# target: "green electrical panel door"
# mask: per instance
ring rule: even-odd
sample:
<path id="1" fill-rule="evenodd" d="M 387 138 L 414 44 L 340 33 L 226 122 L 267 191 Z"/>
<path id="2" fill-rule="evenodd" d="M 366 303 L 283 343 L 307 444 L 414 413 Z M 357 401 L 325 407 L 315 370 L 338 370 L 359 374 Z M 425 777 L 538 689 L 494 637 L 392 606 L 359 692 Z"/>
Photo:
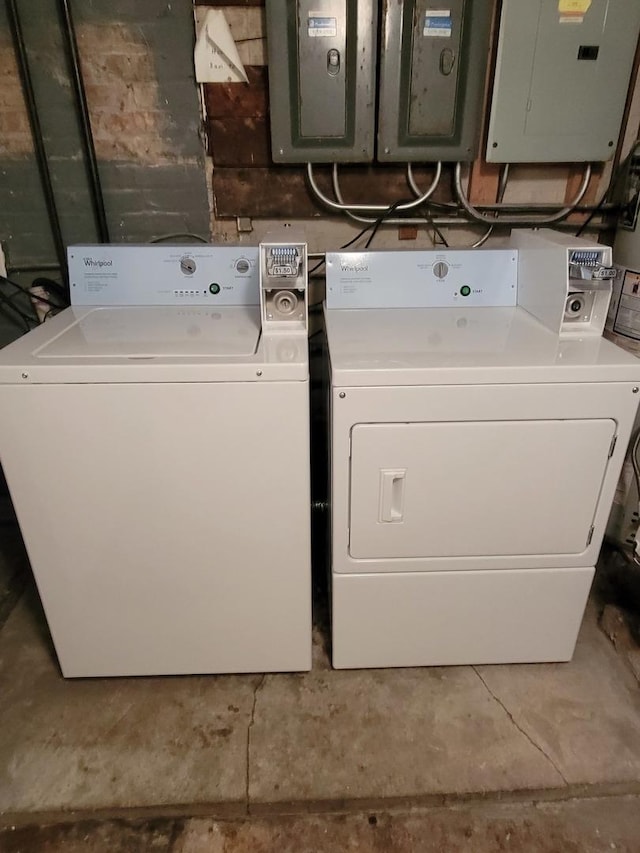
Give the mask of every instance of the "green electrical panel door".
<path id="1" fill-rule="evenodd" d="M 403 161 L 472 160 L 476 156 L 482 110 L 493 3 L 489 0 L 452 0 L 438 6 L 431 0 L 415 0 L 403 3 L 385 0 L 383 7 L 381 69 L 378 132 L 378 159 L 384 161 Z"/>
<path id="2" fill-rule="evenodd" d="M 266 0 L 272 158 L 276 162 L 289 163 L 312 162 L 368 162 L 373 159 L 375 132 L 375 80 L 377 29 L 377 3 L 372 0 Z"/>

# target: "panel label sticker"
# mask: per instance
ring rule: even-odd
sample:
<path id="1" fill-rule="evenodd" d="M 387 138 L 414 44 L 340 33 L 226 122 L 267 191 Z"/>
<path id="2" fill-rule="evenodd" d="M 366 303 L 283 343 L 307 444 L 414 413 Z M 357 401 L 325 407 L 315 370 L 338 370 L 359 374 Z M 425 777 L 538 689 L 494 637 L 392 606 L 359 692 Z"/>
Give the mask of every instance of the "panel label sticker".
<path id="1" fill-rule="evenodd" d="M 309 37 L 337 37 L 337 18 L 323 15 L 317 12 L 309 12 L 307 26 L 308 33 Z"/>
<path id="2" fill-rule="evenodd" d="M 448 9 L 426 9 L 423 26 L 423 37 L 444 37 L 449 38 L 452 34 L 452 22 L 451 11 Z"/>
<path id="3" fill-rule="evenodd" d="M 558 11 L 560 16 L 559 23 L 575 23 L 579 24 L 583 23 L 585 14 L 587 13 L 591 5 L 592 0 L 558 0 Z"/>
<path id="4" fill-rule="evenodd" d="M 626 270 L 624 274 L 621 291 L 613 325 L 613 332 L 638 341 L 640 337 L 640 273 L 632 270 Z"/>

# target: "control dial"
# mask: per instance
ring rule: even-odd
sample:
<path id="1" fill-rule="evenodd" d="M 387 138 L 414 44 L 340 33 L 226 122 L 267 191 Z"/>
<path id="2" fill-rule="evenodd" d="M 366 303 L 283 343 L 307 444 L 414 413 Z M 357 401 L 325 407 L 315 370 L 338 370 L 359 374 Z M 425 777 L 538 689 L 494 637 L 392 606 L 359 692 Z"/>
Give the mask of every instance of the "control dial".
<path id="1" fill-rule="evenodd" d="M 434 263 L 433 272 L 435 276 L 439 279 L 444 279 L 447 275 L 449 271 L 449 265 L 442 261 Z"/>

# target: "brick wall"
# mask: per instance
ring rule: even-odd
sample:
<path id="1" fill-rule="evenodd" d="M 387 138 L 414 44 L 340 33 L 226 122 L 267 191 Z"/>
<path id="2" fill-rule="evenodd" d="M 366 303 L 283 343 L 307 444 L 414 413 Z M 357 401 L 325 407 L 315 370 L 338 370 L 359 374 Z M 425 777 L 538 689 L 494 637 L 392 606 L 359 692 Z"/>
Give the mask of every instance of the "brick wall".
<path id="1" fill-rule="evenodd" d="M 186 231 L 209 235 L 209 215 L 198 90 L 193 77 L 193 14 L 191 0 L 94 0 L 90 4 L 76 0 L 72 7 L 111 239 L 142 242 L 167 232 Z M 97 241 L 78 124 L 55 0 L 19 0 L 19 8 L 65 243 Z M 3 3 L 0 10 L 0 241 L 7 246 L 11 264 L 34 264 L 55 261 L 48 220 L 41 191 Z"/>

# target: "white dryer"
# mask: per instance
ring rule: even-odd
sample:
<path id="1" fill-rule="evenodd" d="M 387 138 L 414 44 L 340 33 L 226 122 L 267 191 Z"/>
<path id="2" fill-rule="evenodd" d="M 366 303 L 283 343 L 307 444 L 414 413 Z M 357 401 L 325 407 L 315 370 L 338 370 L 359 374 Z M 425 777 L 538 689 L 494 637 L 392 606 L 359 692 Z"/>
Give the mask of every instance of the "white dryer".
<path id="1" fill-rule="evenodd" d="M 0 455 L 64 676 L 99 676 L 307 670 L 311 664 L 311 608 L 309 499 L 308 354 L 306 333 L 271 336 L 261 332 L 257 251 L 201 248 L 185 261 L 185 248 L 164 248 L 164 270 L 135 279 L 113 270 L 127 258 L 109 256 L 112 247 L 93 248 L 108 259 L 78 286 L 79 302 L 0 352 Z M 199 283 L 195 267 L 205 270 Z"/>
<path id="2" fill-rule="evenodd" d="M 331 497 L 332 555 L 331 586 L 333 663 L 337 668 L 559 661 L 571 659 L 640 394 L 640 361 L 598 336 L 560 338 L 517 304 L 517 252 L 490 259 L 480 253 L 433 252 L 329 257 L 325 317 L 330 366 Z M 489 262 L 497 264 L 491 277 L 481 272 Z M 380 274 L 397 264 L 396 275 Z"/>

